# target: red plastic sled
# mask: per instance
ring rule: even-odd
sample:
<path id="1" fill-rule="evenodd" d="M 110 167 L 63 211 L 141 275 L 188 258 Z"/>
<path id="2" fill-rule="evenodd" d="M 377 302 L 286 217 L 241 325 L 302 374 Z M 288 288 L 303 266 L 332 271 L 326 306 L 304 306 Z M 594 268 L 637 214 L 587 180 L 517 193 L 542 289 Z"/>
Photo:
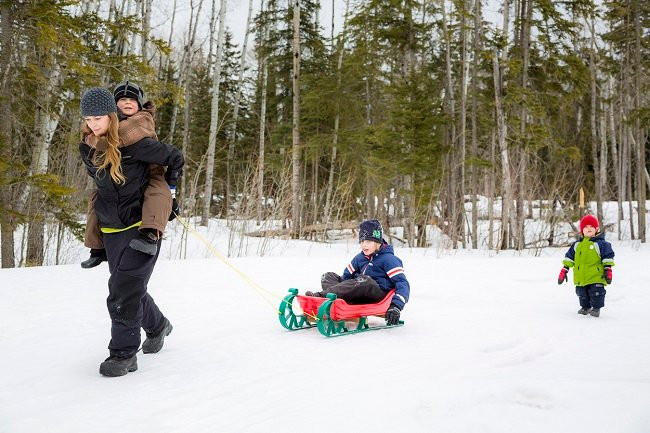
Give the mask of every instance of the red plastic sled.
<path id="1" fill-rule="evenodd" d="M 335 299 L 330 310 L 330 319 L 337 321 L 355 319 L 367 316 L 383 316 L 389 307 L 395 290 L 391 290 L 387 294 L 380 302 L 373 304 L 361 304 L 355 305 L 349 304 L 345 301 L 339 298 Z M 319 307 L 329 298 L 316 297 L 297 295 L 296 298 L 305 315 L 309 317 L 316 317 Z"/>
<path id="2" fill-rule="evenodd" d="M 397 324 L 387 325 L 368 324 L 367 316 L 383 316 L 388 308 L 395 291 L 388 292 L 382 301 L 372 304 L 351 305 L 343 300 L 337 298 L 335 294 L 329 293 L 326 298 L 317 297 L 299 296 L 297 288 L 291 288 L 288 295 L 283 298 L 278 310 L 279 321 L 284 328 L 292 331 L 317 327 L 320 333 L 327 337 L 340 336 L 375 330 L 395 328 L 404 325 L 403 321 L 399 320 Z M 293 302 L 296 297 L 304 314 L 296 314 L 293 310 Z M 354 322 L 356 327 L 350 327 L 350 322 Z"/>

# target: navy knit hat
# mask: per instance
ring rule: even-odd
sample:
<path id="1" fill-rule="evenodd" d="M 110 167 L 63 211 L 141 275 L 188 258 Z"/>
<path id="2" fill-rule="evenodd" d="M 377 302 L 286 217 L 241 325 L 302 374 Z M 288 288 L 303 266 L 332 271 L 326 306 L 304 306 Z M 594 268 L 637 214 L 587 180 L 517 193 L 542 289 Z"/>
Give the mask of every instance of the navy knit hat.
<path id="1" fill-rule="evenodd" d="M 144 92 L 141 87 L 134 83 L 127 80 L 117 85 L 113 91 L 113 95 L 116 102 L 123 98 L 128 98 L 136 100 L 138 104 L 139 109 L 142 110 L 144 102 Z"/>
<path id="2" fill-rule="evenodd" d="M 367 220 L 361 223 L 359 227 L 359 242 L 366 240 L 370 240 L 378 243 L 383 245 L 383 231 L 381 223 L 378 220 L 375 219 L 371 220 Z"/>
<path id="3" fill-rule="evenodd" d="M 99 87 L 94 87 L 87 90 L 83 95 L 81 99 L 80 109 L 82 117 L 91 116 L 101 116 L 117 112 L 117 107 L 111 93 L 106 89 Z"/>

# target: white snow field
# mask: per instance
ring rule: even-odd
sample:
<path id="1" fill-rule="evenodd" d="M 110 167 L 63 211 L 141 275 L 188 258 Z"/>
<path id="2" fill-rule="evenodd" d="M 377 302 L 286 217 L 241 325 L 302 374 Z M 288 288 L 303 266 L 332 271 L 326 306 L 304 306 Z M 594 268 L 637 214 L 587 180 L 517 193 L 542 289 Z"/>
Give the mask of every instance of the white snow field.
<path id="1" fill-rule="evenodd" d="M 87 253 L 79 244 L 71 248 L 69 265 L 0 270 L 0 433 L 66 432 L 305 432 L 576 433 L 650 433 L 650 247 L 644 243 L 612 241 L 617 261 L 600 318 L 580 316 L 573 284 L 556 285 L 565 248 L 519 253 L 462 252 L 441 254 L 439 250 L 396 248 L 411 284 L 411 298 L 402 315 L 404 327 L 334 338 L 322 337 L 316 329 L 289 332 L 280 326 L 276 310 L 288 288 L 313 289 L 324 271 L 341 271 L 357 251 L 353 240 L 332 245 L 299 241 L 270 241 L 267 256 L 233 258 L 228 261 L 269 292 L 262 296 L 217 257 L 169 260 L 169 250 L 160 258 L 148 289 L 175 327 L 159 354 L 138 355 L 139 370 L 119 378 L 101 377 L 97 369 L 107 355 L 110 322 L 106 308 L 108 269 L 105 263 L 91 270 L 82 270 L 76 261 Z M 227 249 L 222 238 L 209 239 L 222 254 Z"/>

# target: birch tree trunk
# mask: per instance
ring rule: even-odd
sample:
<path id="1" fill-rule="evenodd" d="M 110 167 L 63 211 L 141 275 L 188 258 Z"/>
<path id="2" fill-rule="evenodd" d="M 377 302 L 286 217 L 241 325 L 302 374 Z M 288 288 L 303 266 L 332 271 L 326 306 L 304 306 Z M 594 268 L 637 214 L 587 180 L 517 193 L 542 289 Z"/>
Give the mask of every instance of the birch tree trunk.
<path id="1" fill-rule="evenodd" d="M 462 0 L 461 21 L 460 25 L 461 37 L 461 67 L 460 92 L 460 140 L 458 152 L 459 153 L 458 162 L 459 177 L 458 186 L 458 214 L 456 224 L 460 231 L 460 235 L 463 248 L 466 248 L 465 217 L 465 209 L 464 205 L 465 191 L 465 168 L 467 127 L 466 129 L 467 109 L 467 86 L 466 88 L 468 62 L 467 61 L 467 22 L 466 18 L 467 12 L 467 0 Z"/>
<path id="2" fill-rule="evenodd" d="M 497 164 L 496 157 L 496 133 L 492 130 L 490 149 L 490 157 L 491 165 L 489 169 L 489 174 L 487 195 L 488 199 L 488 237 L 487 241 L 488 249 L 490 250 L 494 249 L 493 232 L 494 234 L 494 201 L 496 186 L 496 175 L 495 168 Z"/>
<path id="3" fill-rule="evenodd" d="M 159 75 L 162 74 L 165 78 L 166 82 L 167 72 L 169 69 L 170 60 L 171 58 L 171 54 L 167 54 L 166 56 L 160 56 L 159 61 Z M 173 5 L 171 21 L 170 30 L 168 40 L 168 46 L 171 47 L 175 21 L 177 6 L 177 0 L 173 0 Z M 163 57 L 165 60 L 165 67 L 163 71 Z"/>
<path id="4" fill-rule="evenodd" d="M 12 75 L 10 71 L 13 51 L 12 39 L 13 29 L 13 20 L 12 5 L 7 2 L 0 4 L 0 42 L 1 46 L 0 55 L 0 119 L 4 119 L 0 123 L 0 160 L 9 160 L 11 156 L 12 136 L 11 107 L 11 99 Z M 0 190 L 0 227 L 0 248 L 2 268 L 11 268 L 15 267 L 14 238 L 15 223 L 10 211 L 13 210 L 12 199 L 12 188 L 4 185 Z"/>
<path id="5" fill-rule="evenodd" d="M 201 0 L 194 15 L 195 10 L 193 2 L 191 4 L 190 22 L 188 32 L 188 40 L 184 48 L 180 66 L 181 72 L 179 76 L 179 86 L 183 88 L 186 96 L 185 107 L 186 119 L 189 114 L 190 103 L 189 90 L 191 83 L 191 77 L 190 70 L 193 59 L 193 52 L 198 25 L 197 24 L 203 4 L 203 0 Z M 195 194 L 188 194 L 188 189 L 186 186 L 188 181 L 187 176 L 182 176 L 180 192 L 177 197 L 182 209 L 186 212 L 194 208 L 195 198 Z M 182 149 L 183 156 L 187 161 L 187 149 L 189 138 L 189 122 L 184 122 Z M 178 100 L 176 99 L 173 106 L 169 142 L 167 143 L 172 144 L 173 140 L 174 130 L 178 112 Z"/>
<path id="6" fill-rule="evenodd" d="M 152 7 L 152 0 L 142 0 L 142 36 L 141 53 L 143 61 L 148 62 L 148 41 L 150 33 L 150 27 Z"/>
<path id="7" fill-rule="evenodd" d="M 515 246 L 517 250 L 522 250 L 525 245 L 525 218 L 524 205 L 526 201 L 526 178 L 528 157 L 527 148 L 527 111 L 526 104 L 522 102 L 520 117 L 520 137 L 521 143 L 519 155 L 519 169 L 516 175 L 517 183 L 516 218 L 516 226 Z M 519 40 L 522 48 L 522 64 L 521 85 L 524 93 L 528 87 L 528 73 L 530 61 L 530 39 L 533 5 L 531 0 L 521 0 L 518 2 L 521 13 L 520 28 L 520 36 Z M 511 227 L 511 233 L 515 228 Z"/>
<path id="8" fill-rule="evenodd" d="M 502 34 L 504 41 L 504 47 L 501 53 L 501 68 L 505 68 L 508 57 L 509 26 L 509 13 L 510 11 L 509 0 L 503 0 L 503 17 Z M 504 70 L 501 70 L 499 73 L 501 78 L 505 77 Z M 500 86 L 504 87 L 503 81 Z"/>
<path id="9" fill-rule="evenodd" d="M 633 155 L 632 157 L 633 140 L 629 125 L 625 127 L 626 141 L 627 139 L 626 148 L 626 165 L 629 167 L 626 178 L 627 184 L 627 197 L 629 213 L 630 235 L 630 239 L 635 239 L 634 212 L 634 208 L 633 203 L 634 199 L 634 195 L 632 177 L 632 169 Z"/>
<path id="10" fill-rule="evenodd" d="M 226 0 L 220 0 L 219 27 L 217 46 L 217 52 L 215 61 L 212 86 L 211 117 L 208 148 L 207 150 L 203 208 L 200 225 L 207 227 L 210 215 L 210 209 L 212 194 L 212 188 L 214 169 L 214 163 L 219 117 L 219 88 L 221 76 L 221 64 L 225 31 L 225 22 Z M 226 208 L 226 215 L 229 209 Z"/>
<path id="11" fill-rule="evenodd" d="M 208 41 L 209 39 L 208 50 L 208 70 L 211 70 L 213 68 L 214 56 L 214 37 L 216 25 L 217 18 L 216 5 L 216 0 L 212 0 L 211 11 L 211 15 L 209 29 L 209 35 Z"/>
<path id="12" fill-rule="evenodd" d="M 598 182 L 600 185 L 600 189 L 603 201 L 605 199 L 607 182 L 606 179 L 608 160 L 607 141 L 607 127 L 605 106 L 602 106 L 600 112 L 599 118 L 600 146 L 600 161 L 598 176 Z M 602 202 L 601 207 L 602 209 Z"/>
<path id="13" fill-rule="evenodd" d="M 590 80 L 591 90 L 590 124 L 591 138 L 592 162 L 594 173 L 594 179 L 596 195 L 597 209 L 597 217 L 599 221 L 603 222 L 603 213 L 602 202 L 603 198 L 601 181 L 599 176 L 598 139 L 596 119 L 597 99 L 596 72 L 595 55 L 595 37 L 592 30 L 591 37 L 589 59 Z M 591 25 L 593 30 L 593 21 Z"/>
<path id="14" fill-rule="evenodd" d="M 192 59 L 198 19 L 204 0 L 200 0 L 197 11 L 195 16 L 195 8 L 193 0 L 191 0 L 191 6 L 190 19 L 188 31 L 188 39 L 184 47 L 180 63 L 180 71 L 178 83 L 179 87 L 187 86 L 189 78 L 189 69 Z M 178 102 L 178 96 L 175 95 L 174 100 L 170 125 L 170 129 L 169 134 L 165 141 L 169 144 L 173 144 L 175 129 L 179 107 Z M 181 179 L 182 184 L 181 191 L 182 195 L 185 184 L 185 175 Z M 173 28 L 170 32 L 169 39 L 171 44 Z M 167 68 L 169 68 L 170 60 L 168 56 L 167 63 Z M 175 6 L 172 21 L 175 18 L 176 8 Z M 184 154 L 184 157 L 188 156 Z"/>
<path id="15" fill-rule="evenodd" d="M 299 237 L 301 228 L 300 215 L 300 182 L 301 160 L 300 137 L 300 16 L 301 8 L 299 0 L 293 0 L 293 66 L 292 77 L 293 99 L 292 140 L 292 180 L 291 184 L 292 192 L 292 232 L 294 237 Z"/>
<path id="16" fill-rule="evenodd" d="M 497 135 L 501 157 L 503 189 L 503 193 L 501 215 L 501 233 L 497 249 L 503 249 L 508 247 L 508 234 L 515 226 L 514 216 L 512 210 L 513 198 L 511 182 L 511 175 L 510 171 L 508 150 L 506 140 L 507 136 L 506 123 L 501 101 L 501 92 L 499 72 L 499 63 L 497 51 L 494 48 L 493 57 L 494 87 L 495 89 L 495 105 L 497 125 Z"/>
<path id="17" fill-rule="evenodd" d="M 627 159 L 627 152 L 628 140 L 625 128 L 626 126 L 624 122 L 625 117 L 624 108 L 624 94 L 623 87 L 621 84 L 619 91 L 618 111 L 619 117 L 618 132 L 618 136 L 620 139 L 620 153 L 621 185 L 621 190 L 620 194 L 623 200 L 626 200 L 627 194 L 627 180 L 628 172 L 631 168 Z M 622 76 L 622 71 L 623 65 L 621 64 L 621 71 L 620 76 Z"/>
<path id="18" fill-rule="evenodd" d="M 638 230 L 639 238 L 643 244 L 646 242 L 646 200 L 647 195 L 646 174 L 646 142 L 641 125 L 641 120 L 637 114 L 634 125 L 636 143 L 637 175 L 638 224 Z M 636 113 L 640 113 L 642 108 L 641 93 L 643 92 L 641 78 L 644 72 L 641 59 L 641 42 L 642 32 L 640 18 L 640 0 L 634 0 L 635 50 L 635 70 L 634 103 Z"/>
<path id="19" fill-rule="evenodd" d="M 190 77 L 189 71 L 190 67 L 188 65 L 186 72 L 187 75 L 185 79 L 186 81 L 184 88 L 183 126 L 183 133 L 181 145 L 181 151 L 185 159 L 188 154 L 188 150 L 190 138 L 191 97 L 191 86 L 189 85 Z M 185 211 L 189 211 L 194 208 L 195 200 L 194 196 L 187 194 L 186 184 L 187 180 L 187 176 L 181 176 L 181 194 L 179 198 Z"/>
<path id="20" fill-rule="evenodd" d="M 415 173 L 411 173 L 403 176 L 404 194 L 404 234 L 409 246 L 413 247 L 418 245 L 415 230 L 415 196 L 414 185 Z M 405 84 L 409 85 L 414 76 L 415 66 L 415 51 L 414 47 L 415 43 L 413 13 L 413 9 L 406 1 L 404 7 L 405 18 L 408 23 L 408 44 L 403 54 L 404 58 L 402 63 L 404 66 L 402 75 L 402 79 Z M 402 148 L 409 154 L 412 150 L 412 143 L 406 142 L 402 136 Z M 413 104 L 414 98 L 413 91 L 409 91 L 409 102 Z M 461 224 L 464 225 L 464 221 L 461 217 Z"/>
<path id="21" fill-rule="evenodd" d="M 244 72 L 246 60 L 247 48 L 250 25 L 252 17 L 253 1 L 249 0 L 248 11 L 244 39 L 242 47 L 239 69 L 237 88 L 236 93 L 233 110 L 232 126 L 230 132 L 229 143 L 226 164 L 226 196 L 230 198 L 231 192 L 231 166 L 233 161 L 236 141 L 237 126 L 243 83 Z"/>
<path id="22" fill-rule="evenodd" d="M 46 174 L 48 170 L 49 151 L 55 131 L 57 127 L 65 105 L 61 101 L 56 106 L 52 99 L 56 89 L 62 80 L 62 72 L 60 64 L 56 63 L 46 73 L 47 87 L 39 89 L 39 98 L 35 118 L 36 131 L 35 142 L 29 172 L 31 176 Z M 42 193 L 38 192 L 31 201 L 36 207 L 30 210 L 32 218 L 29 224 L 26 260 L 27 266 L 42 266 L 44 257 L 44 226 L 46 210 L 42 207 Z M 34 193 L 33 189 L 28 183 L 19 199 L 19 207 L 26 210 L 28 201 Z M 63 94 L 62 99 L 67 98 Z"/>
<path id="23" fill-rule="evenodd" d="M 455 149 L 457 139 L 456 135 L 455 112 L 455 104 L 452 72 L 451 49 L 451 39 L 448 28 L 447 21 L 447 17 L 445 1 L 441 0 L 441 4 L 443 33 L 445 48 L 445 63 L 446 67 L 445 80 L 445 111 L 450 124 L 450 134 L 446 135 L 450 142 L 449 144 L 452 149 Z M 455 152 L 452 151 L 450 155 L 450 164 L 449 198 L 450 216 L 453 222 L 456 222 L 458 210 L 457 195 L 457 186 L 458 182 Z M 454 242 L 454 248 L 456 248 L 457 234 L 455 224 L 454 224 L 452 237 Z"/>
<path id="24" fill-rule="evenodd" d="M 621 221 L 623 218 L 622 194 L 621 181 L 621 164 L 620 157 L 618 153 L 617 137 L 617 133 L 615 125 L 613 97 L 613 78 L 608 79 L 608 96 L 609 102 L 607 111 L 608 119 L 608 125 L 610 129 L 610 138 L 612 158 L 612 162 L 614 169 L 616 189 L 617 205 L 618 210 L 617 217 L 617 228 L 618 240 L 621 240 Z"/>
<path id="25" fill-rule="evenodd" d="M 266 121 L 268 82 L 268 57 L 266 56 L 261 60 L 262 72 L 262 84 L 260 110 L 259 137 L 258 163 L 257 172 L 257 223 L 260 224 L 263 218 L 262 212 L 266 202 L 264 194 L 264 179 L 265 171 L 264 167 L 265 161 L 265 143 Z M 264 31 L 264 39 L 261 44 L 267 43 L 269 37 L 269 29 L 267 26 Z M 263 14 L 264 5 L 262 0 L 261 10 L 260 14 Z"/>
<path id="26" fill-rule="evenodd" d="M 478 122 L 477 117 L 478 105 L 477 98 L 478 90 L 477 86 L 478 74 L 478 59 L 480 51 L 481 16 L 481 0 L 474 0 L 473 52 L 472 67 L 472 95 L 471 124 L 472 138 L 471 147 L 472 157 L 478 158 L 478 138 L 477 133 Z M 478 249 L 478 205 L 477 201 L 478 185 L 477 167 L 473 164 L 470 169 L 471 199 L 472 203 L 471 220 L 471 244 L 473 249 Z"/>
<path id="27" fill-rule="evenodd" d="M 349 4 L 349 0 L 345 0 L 345 12 L 344 17 L 343 30 L 339 36 L 338 47 L 339 52 L 337 62 L 336 112 L 335 116 L 332 143 L 332 152 L 330 160 L 330 170 L 328 176 L 324 214 L 324 221 L 326 225 L 330 222 L 334 177 L 338 145 L 338 137 L 340 121 L 340 106 L 342 71 L 341 73 L 345 41 L 343 38 L 345 34 Z M 332 40 L 333 42 L 334 14 L 334 0 L 332 0 Z"/>

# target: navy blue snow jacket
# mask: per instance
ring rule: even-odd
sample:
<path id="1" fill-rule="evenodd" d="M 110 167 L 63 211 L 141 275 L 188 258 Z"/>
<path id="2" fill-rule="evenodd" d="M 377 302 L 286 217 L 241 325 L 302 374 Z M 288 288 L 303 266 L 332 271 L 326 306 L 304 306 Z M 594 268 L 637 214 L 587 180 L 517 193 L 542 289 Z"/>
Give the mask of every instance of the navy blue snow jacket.
<path id="1" fill-rule="evenodd" d="M 369 257 L 365 255 L 361 252 L 355 256 L 347 266 L 343 273 L 343 280 L 351 279 L 361 275 L 366 275 L 372 278 L 378 283 L 379 287 L 388 292 L 395 287 L 396 291 L 391 302 L 395 304 L 402 310 L 409 299 L 410 291 L 410 285 L 404 273 L 402 261 L 394 255 L 394 251 L 393 247 L 384 241 L 380 249 L 374 254 Z"/>

